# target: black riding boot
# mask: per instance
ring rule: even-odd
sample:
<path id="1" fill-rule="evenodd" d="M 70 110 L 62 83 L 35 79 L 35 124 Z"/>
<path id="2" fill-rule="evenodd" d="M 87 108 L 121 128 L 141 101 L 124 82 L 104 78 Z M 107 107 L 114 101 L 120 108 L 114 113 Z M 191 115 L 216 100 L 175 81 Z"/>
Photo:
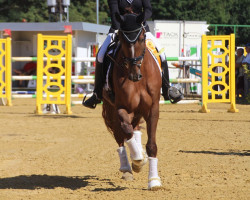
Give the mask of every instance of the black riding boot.
<path id="1" fill-rule="evenodd" d="M 95 82 L 93 94 L 90 98 L 85 101 L 86 95 L 84 98 L 82 104 L 83 106 L 94 109 L 95 108 L 97 104 L 101 103 L 102 95 L 102 90 L 104 85 L 104 81 L 102 65 L 104 64 L 97 62 L 96 61 L 95 78 Z"/>
<path id="2" fill-rule="evenodd" d="M 184 98 L 183 93 L 182 95 L 181 91 L 174 87 L 170 86 L 169 79 L 169 74 L 167 61 L 163 61 L 162 64 L 162 94 L 164 98 L 164 100 L 170 100 L 172 104 L 173 103 L 176 103 Z"/>

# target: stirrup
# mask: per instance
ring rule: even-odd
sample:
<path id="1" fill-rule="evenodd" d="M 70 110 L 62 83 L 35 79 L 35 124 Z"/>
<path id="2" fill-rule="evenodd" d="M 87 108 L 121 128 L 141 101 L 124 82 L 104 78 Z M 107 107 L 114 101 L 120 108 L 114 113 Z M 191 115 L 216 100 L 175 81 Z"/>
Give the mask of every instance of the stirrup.
<path id="1" fill-rule="evenodd" d="M 168 94 L 170 102 L 173 104 L 174 104 L 182 100 L 184 97 L 181 91 L 178 89 L 174 87 L 170 87 L 168 90 Z"/>
<path id="2" fill-rule="evenodd" d="M 84 97 L 82 103 L 83 106 L 93 109 L 95 109 L 97 104 L 101 103 L 101 100 L 97 97 L 96 93 L 93 93 L 93 94 L 90 98 L 85 101 L 85 100 L 87 96 L 86 94 Z"/>

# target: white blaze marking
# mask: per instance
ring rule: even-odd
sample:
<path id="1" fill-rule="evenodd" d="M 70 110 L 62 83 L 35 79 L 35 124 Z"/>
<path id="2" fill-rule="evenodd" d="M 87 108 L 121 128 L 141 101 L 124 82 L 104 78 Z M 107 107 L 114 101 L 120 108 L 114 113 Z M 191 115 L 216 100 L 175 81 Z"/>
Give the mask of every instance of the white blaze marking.
<path id="1" fill-rule="evenodd" d="M 134 58 L 135 51 L 133 43 L 131 46 L 132 58 Z"/>

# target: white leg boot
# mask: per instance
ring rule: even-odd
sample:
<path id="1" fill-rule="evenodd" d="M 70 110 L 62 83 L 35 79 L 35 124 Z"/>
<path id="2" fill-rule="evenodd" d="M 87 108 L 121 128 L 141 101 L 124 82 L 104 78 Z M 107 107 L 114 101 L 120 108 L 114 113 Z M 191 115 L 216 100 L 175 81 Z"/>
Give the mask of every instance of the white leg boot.
<path id="1" fill-rule="evenodd" d="M 134 131 L 133 131 L 136 142 L 139 148 L 143 151 L 142 143 L 141 142 L 141 138 L 142 132 L 138 130 Z"/>
<path id="2" fill-rule="evenodd" d="M 46 114 L 51 112 L 51 104 L 45 104 L 44 103 L 43 108 L 42 112 L 43 110 L 43 114 Z"/>
<path id="3" fill-rule="evenodd" d="M 126 151 L 126 149 L 123 145 L 121 148 L 120 146 L 117 150 L 120 160 L 120 169 L 119 169 L 122 173 L 123 171 L 122 179 L 127 180 L 125 181 L 129 181 L 133 180 L 133 176 L 131 167 L 129 163 Z"/>
<path id="4" fill-rule="evenodd" d="M 141 141 L 141 138 L 142 132 L 138 130 L 137 130 L 133 132 L 134 134 L 135 139 L 138 146 L 141 150 L 143 154 L 145 165 L 148 159 L 148 156 L 146 152 L 143 148 Z"/>
<path id="5" fill-rule="evenodd" d="M 141 144 L 140 142 L 140 145 L 138 145 L 135 139 L 135 137 L 134 135 L 131 139 L 126 141 L 127 144 L 130 150 L 130 154 L 132 161 L 132 168 L 134 172 L 139 173 L 142 169 L 142 167 L 146 164 L 148 159 L 147 160 L 147 155 L 143 152 Z"/>
<path id="6" fill-rule="evenodd" d="M 157 164 L 158 166 L 158 159 L 156 158 L 150 157 L 148 158 L 149 160 L 149 167 L 148 184 L 148 189 L 151 190 L 156 190 L 160 188 L 162 186 L 161 183 L 160 177 L 158 175 L 158 169 Z"/>
<path id="7" fill-rule="evenodd" d="M 51 107 L 52 105 L 52 109 L 51 114 L 60 114 L 60 112 L 59 108 L 57 104 L 52 104 Z"/>
<path id="8" fill-rule="evenodd" d="M 117 150 L 120 160 L 120 169 L 118 169 L 122 172 L 128 172 L 132 173 L 132 170 L 130 165 L 128 159 L 125 146 L 121 146 L 123 147 L 119 147 Z"/>
<path id="9" fill-rule="evenodd" d="M 128 146 L 128 147 L 130 151 L 130 156 L 132 160 L 143 160 L 143 156 L 141 148 L 138 146 L 134 136 L 130 139 L 125 141 Z"/>

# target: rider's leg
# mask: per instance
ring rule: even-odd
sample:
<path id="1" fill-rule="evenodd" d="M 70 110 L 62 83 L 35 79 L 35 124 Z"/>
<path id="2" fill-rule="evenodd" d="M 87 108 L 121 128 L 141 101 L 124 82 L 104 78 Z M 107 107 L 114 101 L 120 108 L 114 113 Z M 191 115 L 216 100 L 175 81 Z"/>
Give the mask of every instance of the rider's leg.
<path id="1" fill-rule="evenodd" d="M 165 53 L 163 51 L 160 55 L 161 60 L 162 74 L 162 94 L 164 98 L 164 100 L 175 99 L 176 99 L 175 103 L 181 100 L 183 97 L 182 93 L 180 93 L 180 91 L 175 88 L 170 86 L 169 78 L 169 74 L 168 65 Z M 155 45 L 158 51 L 161 51 L 161 46 L 157 41 L 155 37 L 153 36 L 151 32 L 147 32 L 146 35 L 146 39 L 151 39 Z"/>
<path id="2" fill-rule="evenodd" d="M 101 103 L 102 93 L 103 84 L 104 80 L 103 74 L 102 63 L 96 62 L 95 77 L 95 81 L 93 94 L 90 98 L 85 101 L 83 100 L 82 104 L 86 107 L 91 108 L 95 108 L 98 103 Z"/>
<path id="3" fill-rule="evenodd" d="M 166 60 L 164 61 L 163 61 L 161 65 L 162 69 L 162 95 L 164 98 L 164 100 L 169 100 L 169 88 L 171 87 L 169 83 L 169 73 L 167 60 Z"/>
<path id="4" fill-rule="evenodd" d="M 85 101 L 84 102 L 85 97 L 83 100 L 82 104 L 86 107 L 91 108 L 95 108 L 98 103 L 101 103 L 102 95 L 102 90 L 105 83 L 105 78 L 103 72 L 103 66 L 102 68 L 104 56 L 108 47 L 108 45 L 112 42 L 113 38 L 113 33 L 109 33 L 107 37 L 99 50 L 97 55 L 97 59 L 95 73 L 95 82 L 93 94 L 90 98 Z"/>

